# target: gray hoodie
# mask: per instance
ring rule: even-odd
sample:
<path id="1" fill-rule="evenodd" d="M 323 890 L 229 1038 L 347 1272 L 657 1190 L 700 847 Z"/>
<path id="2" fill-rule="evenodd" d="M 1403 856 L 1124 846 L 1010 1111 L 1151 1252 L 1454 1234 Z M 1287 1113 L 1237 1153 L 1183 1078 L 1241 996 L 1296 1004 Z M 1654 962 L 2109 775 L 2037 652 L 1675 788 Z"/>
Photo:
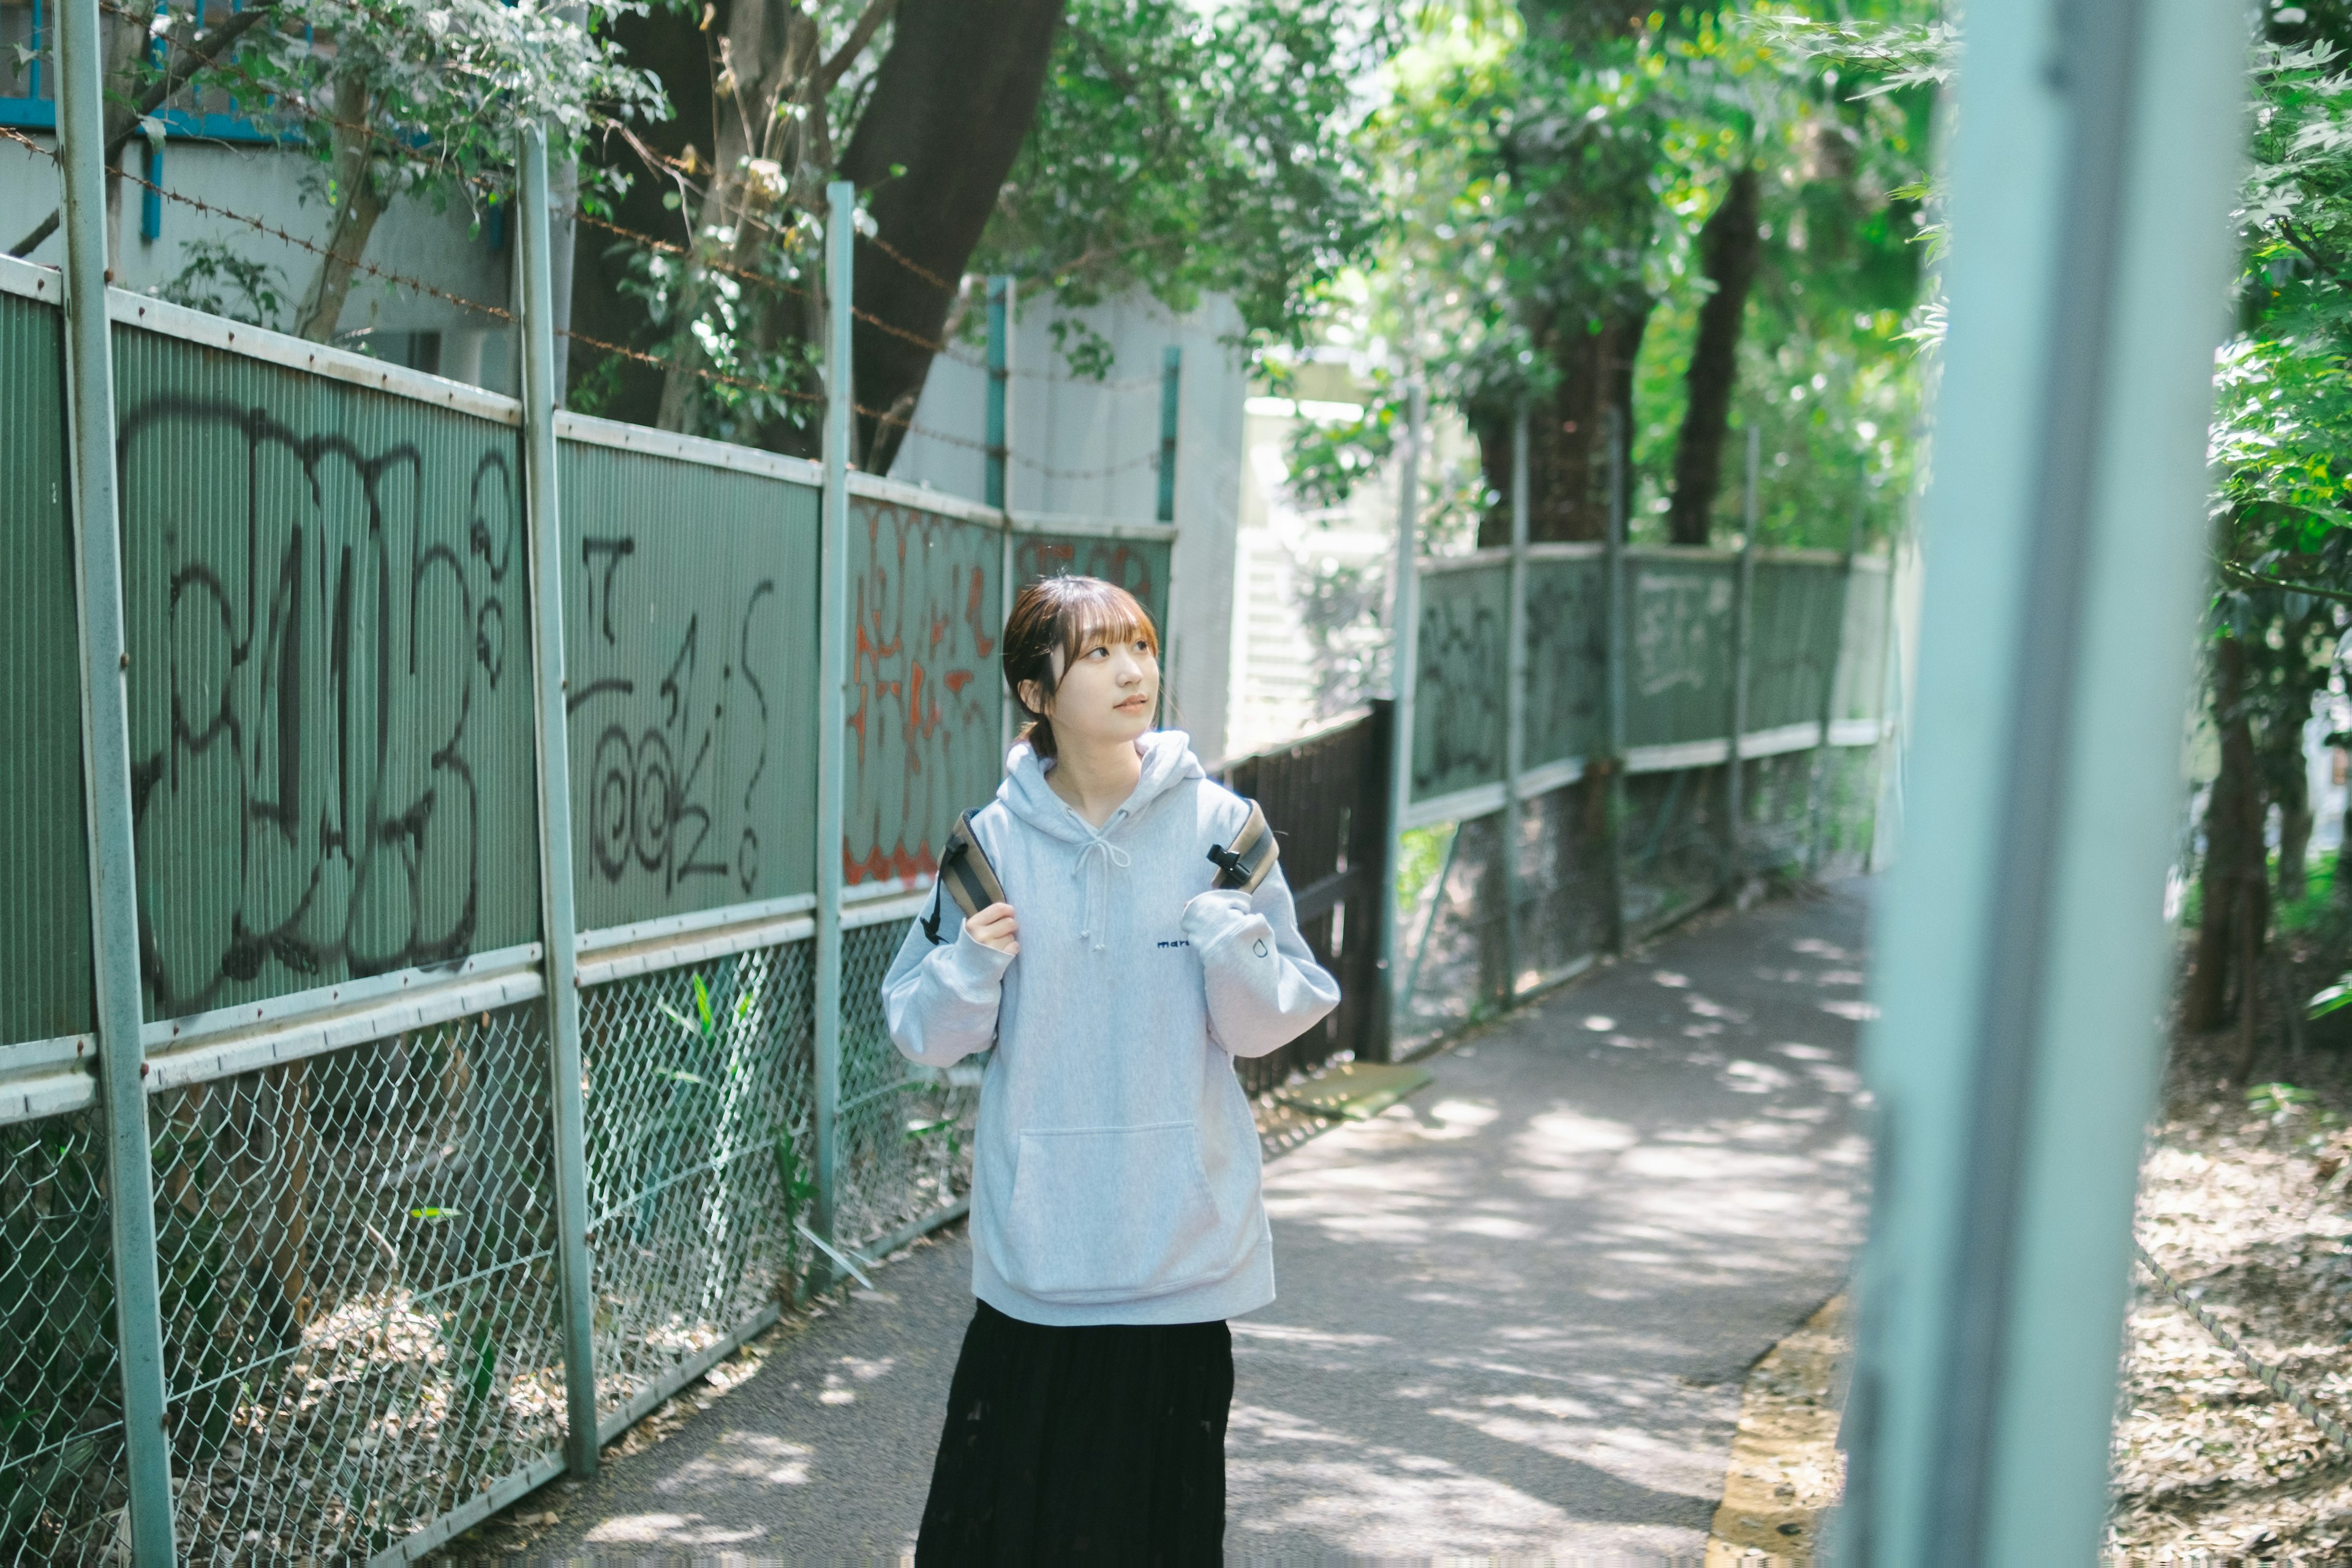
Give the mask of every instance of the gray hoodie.
<path id="1" fill-rule="evenodd" d="M 1247 805 L 1205 775 L 1182 732 L 1159 731 L 1139 740 L 1143 773 L 1133 795 L 1097 832 L 1054 793 L 1028 744 L 1015 744 L 995 800 L 974 816 L 974 831 L 1020 921 L 1017 959 L 971 941 L 949 901 L 935 946 L 916 921 L 882 985 L 887 1028 L 902 1052 L 916 1062 L 942 1067 L 994 1045 L 981 1091 L 971 1206 L 975 1295 L 1012 1317 L 1038 1324 L 1172 1323 L 1222 1320 L 1267 1304 L 1275 1294 L 1256 1129 L 1232 1058 L 1266 1055 L 1296 1037 L 1338 1005 L 1338 987 L 1299 937 L 1290 894 L 1277 868 L 1253 894 L 1212 890 L 1211 844 L 1228 844 L 1247 817 Z"/>

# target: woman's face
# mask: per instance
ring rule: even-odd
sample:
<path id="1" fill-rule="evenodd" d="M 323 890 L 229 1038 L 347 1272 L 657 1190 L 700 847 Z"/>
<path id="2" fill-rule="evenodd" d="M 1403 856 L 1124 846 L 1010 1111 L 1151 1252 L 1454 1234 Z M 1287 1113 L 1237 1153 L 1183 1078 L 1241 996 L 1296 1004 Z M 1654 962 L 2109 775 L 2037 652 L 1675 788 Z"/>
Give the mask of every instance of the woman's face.
<path id="1" fill-rule="evenodd" d="M 1150 729 L 1156 709 L 1160 674 L 1157 659 L 1148 641 L 1138 632 L 1115 637 L 1090 634 L 1080 640 L 1078 655 L 1065 666 L 1056 651 L 1057 680 L 1054 696 L 1041 703 L 1036 683 L 1029 683 L 1024 696 L 1032 710 L 1045 713 L 1053 723 L 1057 747 L 1132 742 Z"/>

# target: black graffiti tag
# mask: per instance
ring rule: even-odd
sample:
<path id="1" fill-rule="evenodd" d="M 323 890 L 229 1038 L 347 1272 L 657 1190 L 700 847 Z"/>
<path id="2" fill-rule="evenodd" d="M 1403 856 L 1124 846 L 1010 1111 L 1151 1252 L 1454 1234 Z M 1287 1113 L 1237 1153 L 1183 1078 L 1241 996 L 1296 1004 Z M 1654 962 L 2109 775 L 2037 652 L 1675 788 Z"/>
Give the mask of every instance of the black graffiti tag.
<path id="1" fill-rule="evenodd" d="M 371 974 L 454 959 L 472 951 L 481 915 L 483 769 L 530 765 L 528 721 L 486 735 L 481 710 L 501 683 L 507 657 L 505 591 L 519 537 L 511 434 L 489 430 L 456 458 L 471 472 L 461 495 L 435 496 L 422 451 L 404 442 L 370 448 L 341 434 L 305 434 L 266 411 L 221 400 L 161 395 L 127 411 L 119 434 L 133 659 L 132 733 L 143 967 L 160 1015 L 203 1010 L 278 969 L 294 977 Z"/>
<path id="2" fill-rule="evenodd" d="M 576 725 L 597 724 L 586 774 L 589 847 L 596 875 L 613 885 L 639 875 L 656 878 L 665 896 L 698 880 L 731 879 L 747 897 L 758 884 L 761 862 L 755 795 L 769 766 L 771 712 L 768 693 L 753 669 L 753 644 L 763 611 L 773 609 L 775 580 L 762 577 L 749 584 L 712 674 L 699 613 L 689 615 L 658 681 L 647 684 L 629 674 L 600 674 L 577 681 L 566 705 Z M 598 651 L 625 668 L 650 653 L 617 630 L 613 609 L 625 567 L 638 552 L 632 537 L 583 536 L 580 544 L 585 605 Z M 752 747 L 740 792 L 721 778 L 723 763 L 747 734 Z M 733 817 L 731 840 L 713 811 Z M 622 625 L 634 629 L 637 618 L 625 616 Z"/>

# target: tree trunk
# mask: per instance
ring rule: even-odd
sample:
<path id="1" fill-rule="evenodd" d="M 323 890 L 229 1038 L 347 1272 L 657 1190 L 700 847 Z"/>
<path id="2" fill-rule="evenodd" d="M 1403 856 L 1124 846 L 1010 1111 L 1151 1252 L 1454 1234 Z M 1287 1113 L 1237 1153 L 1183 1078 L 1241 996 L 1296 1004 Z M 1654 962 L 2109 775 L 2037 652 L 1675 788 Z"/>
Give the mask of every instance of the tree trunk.
<path id="1" fill-rule="evenodd" d="M 807 15 L 777 0 L 736 0 L 721 47 L 722 63 L 713 105 L 715 138 L 711 173 L 696 224 L 696 247 L 711 232 L 733 231 L 736 238 L 721 260 L 746 270 L 775 239 L 772 229 L 783 193 L 772 184 L 753 179 L 751 159 L 795 169 L 803 160 L 796 149 L 789 165 L 778 157 L 780 141 L 797 127 L 777 110 L 794 83 L 815 69 L 819 42 L 815 23 Z M 690 338 L 680 334 L 670 349 L 682 366 L 667 372 L 656 423 L 664 429 L 691 431 L 698 425 L 706 382 L 694 372 L 705 362 Z M 714 292 L 708 274 L 691 269 L 674 308 L 673 319 L 682 323 L 698 319 Z M 777 310 L 780 300 L 744 300 L 747 309 L 761 315 Z M 822 103 L 815 105 L 810 133 L 822 140 Z"/>
<path id="2" fill-rule="evenodd" d="M 1759 177 L 1753 165 L 1740 168 L 1700 236 L 1701 264 L 1714 289 L 1699 309 L 1696 343 L 1686 375 L 1687 398 L 1676 453 L 1669 529 L 1674 544 L 1705 546 L 1709 541 L 1712 512 L 1720 484 L 1729 411 L 1738 379 L 1738 352 L 1745 308 L 1756 269 L 1759 247 Z"/>
<path id="3" fill-rule="evenodd" d="M 938 340 L 955 300 L 952 290 L 975 248 L 1033 121 L 1064 14 L 1065 0 L 903 0 L 871 96 L 840 163 L 841 176 L 873 193 L 868 208 L 882 240 L 950 287 L 941 288 L 869 244 L 858 247 L 853 286 L 859 309 L 920 340 Z M 934 351 L 861 320 L 854 325 L 853 389 L 856 403 L 876 410 L 910 409 L 926 379 Z M 906 431 L 861 414 L 858 444 L 870 471 L 887 473 Z"/>
<path id="4" fill-rule="evenodd" d="M 657 159 L 679 160 L 689 146 L 700 153 L 715 145 L 717 100 L 712 35 L 699 28 L 698 12 L 658 6 L 643 15 L 624 13 L 612 19 L 615 43 L 631 61 L 659 78 L 675 110 L 672 120 L 639 124 L 634 140 Z M 646 307 L 623 287 L 633 279 L 642 247 L 604 229 L 590 226 L 574 252 L 572 323 L 582 332 L 611 342 L 634 343 L 646 327 Z M 628 142 L 607 142 L 588 155 L 632 177 L 613 217 L 620 227 L 673 244 L 692 244 L 691 205 L 674 210 L 664 204 L 678 188 L 666 171 L 649 169 Z M 591 348 L 570 360 L 566 374 L 575 397 L 593 380 L 598 389 L 593 411 L 630 423 L 656 426 L 666 378 L 660 369 L 626 358 L 610 358 Z"/>
<path id="5" fill-rule="evenodd" d="M 296 315 L 295 334 L 310 341 L 326 342 L 333 337 L 359 262 L 385 208 L 385 199 L 374 174 L 369 139 L 359 131 L 336 130 L 332 166 L 337 190 L 336 214 L 326 248 Z M 364 81 L 348 77 L 338 81 L 335 95 L 336 117 L 351 126 L 365 126 L 373 117 L 373 105 Z"/>
<path id="6" fill-rule="evenodd" d="M 2307 891 L 2306 860 L 2315 824 L 2309 792 L 2307 768 L 2302 749 L 2302 725 L 2294 724 L 2281 736 L 2278 775 L 2282 823 L 2276 887 L 2278 900 L 2283 903 L 2300 900 Z"/>
<path id="7" fill-rule="evenodd" d="M 2268 911 L 2262 826 L 2263 813 L 2245 692 L 2246 654 L 2235 637 L 2223 637 L 2217 647 L 2213 713 L 2221 734 L 2221 768 L 2210 793 L 2206 814 L 2206 854 L 2200 876 L 2200 914 L 2191 970 L 2183 994 L 2183 1025 L 2191 1031 L 2208 1032 L 2221 1027 L 2231 1018 L 2231 979 L 2241 1006 L 2250 1005 Z"/>
<path id="8" fill-rule="evenodd" d="M 1548 335 L 1546 348 L 1561 374 L 1553 398 L 1531 411 L 1529 437 L 1529 538 L 1536 542 L 1594 541 L 1605 538 L 1610 513 L 1610 415 L 1615 409 L 1619 469 L 1631 484 L 1633 376 L 1634 364 L 1653 303 L 1643 299 L 1614 300 L 1594 319 L 1566 312 Z M 1510 410 L 1474 409 L 1471 421 L 1488 489 L 1507 500 L 1482 520 L 1478 542 L 1482 547 L 1507 544 L 1513 414 Z"/>

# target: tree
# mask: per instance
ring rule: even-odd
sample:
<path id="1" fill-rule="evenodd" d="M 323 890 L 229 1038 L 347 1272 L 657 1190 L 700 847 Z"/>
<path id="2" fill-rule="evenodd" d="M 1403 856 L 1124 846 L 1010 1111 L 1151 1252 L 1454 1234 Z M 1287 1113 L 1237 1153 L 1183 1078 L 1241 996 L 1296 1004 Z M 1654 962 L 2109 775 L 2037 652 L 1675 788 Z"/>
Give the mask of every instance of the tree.
<path id="1" fill-rule="evenodd" d="M 1181 310 L 1204 288 L 1234 291 L 1254 335 L 1297 331 L 1312 298 L 1361 247 L 1372 226 L 1349 140 L 1351 79 L 1383 36 L 1381 14 L 1339 0 L 1074 0 L 1074 4 L 916 4 L 804 15 L 825 46 L 794 46 L 755 70 L 740 20 L 752 0 L 740 0 L 707 50 L 685 44 L 681 20 L 656 16 L 632 28 L 633 49 L 656 62 L 682 111 L 678 123 L 621 155 L 655 176 L 618 199 L 617 215 L 629 228 L 672 231 L 683 255 L 614 246 L 583 261 L 583 309 L 605 334 L 647 342 L 680 368 L 658 374 L 608 359 L 582 366 L 574 384 L 599 407 L 793 452 L 814 449 L 821 271 L 815 254 L 825 181 L 847 177 L 859 186 L 867 228 L 857 247 L 853 352 L 860 462 L 879 472 L 892 460 L 932 360 L 963 321 L 962 279 L 972 269 L 1016 272 L 1076 304 L 1140 288 Z M 1072 342 L 1073 364 L 1100 374 L 1100 345 Z M 783 125 L 755 146 L 739 128 Z"/>
<path id="2" fill-rule="evenodd" d="M 1513 427 L 1522 405 L 1530 409 L 1530 520 L 1535 538 L 1598 538 L 1607 521 L 1612 466 L 1626 473 L 1638 538 L 1654 509 L 1680 543 L 1708 540 L 1733 416 L 1772 436 L 1768 535 L 1843 544 L 1864 474 L 1899 494 L 1915 369 L 1901 333 L 1917 297 L 1915 200 L 1927 93 L 1907 79 L 1887 98 L 1885 73 L 1819 69 L 1806 47 L 1727 9 L 1685 7 L 1644 17 L 1624 31 L 1570 10 L 1528 8 L 1525 26 L 1451 18 L 1423 34 L 1397 64 L 1393 98 L 1374 117 L 1367 135 L 1396 217 L 1349 338 L 1399 344 L 1476 437 L 1484 480 L 1481 543 L 1505 538 Z M 1307 499 L 1335 500 L 1383 451 L 1395 411 L 1383 403 L 1355 426 L 1302 432 L 1294 447 L 1294 478 Z"/>
<path id="3" fill-rule="evenodd" d="M 110 34 L 108 139 L 110 167 L 147 117 L 179 97 L 206 89 L 227 94 L 247 116 L 314 153 L 320 165 L 310 190 L 334 213 L 334 222 L 295 311 L 294 331 L 320 342 L 331 336 L 375 226 L 394 198 L 404 194 L 442 204 L 456 198 L 479 209 L 509 195 L 516 139 L 526 123 L 544 128 L 554 157 L 566 156 L 602 119 L 645 120 L 666 112 L 656 84 L 617 58 L 607 26 L 632 0 L 570 0 L 562 6 L 495 0 L 260 0 L 206 31 L 198 6 L 173 2 L 152 25 L 159 47 L 142 47 L 150 32 L 126 9 Z M 56 223 L 53 216 L 14 247 L 21 255 L 41 242 Z"/>

